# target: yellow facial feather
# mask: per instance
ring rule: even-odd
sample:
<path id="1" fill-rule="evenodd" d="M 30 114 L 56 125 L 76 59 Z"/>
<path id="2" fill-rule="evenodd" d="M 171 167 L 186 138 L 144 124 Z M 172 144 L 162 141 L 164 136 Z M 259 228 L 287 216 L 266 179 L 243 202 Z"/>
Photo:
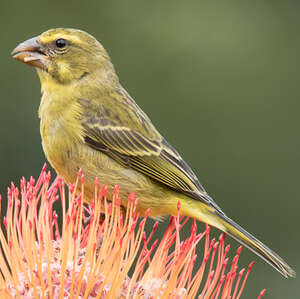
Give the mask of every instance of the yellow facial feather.
<path id="1" fill-rule="evenodd" d="M 50 30 L 40 35 L 38 38 L 41 43 L 44 44 L 50 43 L 56 40 L 61 38 L 66 39 L 70 42 L 75 44 L 79 44 L 84 43 L 84 40 L 82 40 L 82 37 L 86 37 L 86 34 L 82 31 L 71 29 L 58 28 L 56 29 Z"/>

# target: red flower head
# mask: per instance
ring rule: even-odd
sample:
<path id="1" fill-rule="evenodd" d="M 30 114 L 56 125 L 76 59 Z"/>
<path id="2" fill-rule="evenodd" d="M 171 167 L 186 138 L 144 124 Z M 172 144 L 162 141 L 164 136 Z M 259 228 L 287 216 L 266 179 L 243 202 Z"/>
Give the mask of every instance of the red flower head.
<path id="1" fill-rule="evenodd" d="M 238 272 L 238 261 L 241 251 L 240 247 L 230 264 L 227 256 L 230 246 L 225 246 L 225 234 L 220 235 L 219 240 L 210 239 L 208 225 L 203 233 L 198 234 L 196 223 L 192 225 L 190 236 L 186 240 L 181 240 L 180 233 L 188 218 L 172 217 L 161 240 L 152 241 L 154 232 L 158 227 L 158 223 L 154 224 L 152 231 L 148 236 L 144 230 L 147 217 L 140 219 L 136 211 L 137 199 L 130 193 L 128 206 L 124 212 L 120 206 L 118 186 L 114 187 L 112 203 L 106 200 L 108 189 L 103 185 L 99 187 L 97 178 L 95 182 L 95 198 L 91 205 L 83 205 L 84 191 L 84 176 L 79 172 L 76 183 L 69 187 L 68 197 L 65 193 L 64 181 L 58 177 L 50 185 L 50 173 L 44 167 L 38 180 L 31 178 L 28 182 L 22 177 L 20 191 L 12 184 L 8 191 L 8 202 L 6 214 L 3 220 L 5 230 L 0 230 L 1 249 L 0 254 L 0 298 L 7 298 L 196 298 L 197 294 L 202 298 L 240 298 L 253 263 L 249 267 L 247 271 L 243 269 Z M 204 242 L 203 258 L 200 266 L 196 264 L 196 248 L 200 241 Z M 58 213 L 62 214 L 61 219 L 62 223 L 60 231 Z M 61 203 L 60 212 L 56 212 L 57 207 L 56 203 Z M 265 289 L 259 297 L 263 296 Z"/>

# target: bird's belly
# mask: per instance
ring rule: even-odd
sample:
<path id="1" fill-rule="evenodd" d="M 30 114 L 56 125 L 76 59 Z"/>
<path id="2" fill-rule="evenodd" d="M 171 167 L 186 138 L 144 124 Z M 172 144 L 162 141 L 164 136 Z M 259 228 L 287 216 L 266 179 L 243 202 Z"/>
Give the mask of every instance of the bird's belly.
<path id="1" fill-rule="evenodd" d="M 168 188 L 161 184 L 156 182 L 144 175 L 130 168 L 125 167 L 114 160 L 104 153 L 97 151 L 84 144 L 76 144 L 70 145 L 66 148 L 61 148 L 60 152 L 57 149 L 58 143 L 54 148 L 54 152 L 50 146 L 44 145 L 44 149 L 47 157 L 50 163 L 60 176 L 64 178 L 67 183 L 75 183 L 79 169 L 81 169 L 85 177 L 85 201 L 91 202 L 94 197 L 94 184 L 96 176 L 99 180 L 99 185 L 103 184 L 107 186 L 111 194 L 114 186 L 119 185 L 120 189 L 120 196 L 123 206 L 126 206 L 129 193 L 134 192 L 139 200 L 138 210 L 143 214 L 150 207 L 150 215 L 154 217 L 163 215 L 176 213 L 176 207 L 180 194 Z"/>

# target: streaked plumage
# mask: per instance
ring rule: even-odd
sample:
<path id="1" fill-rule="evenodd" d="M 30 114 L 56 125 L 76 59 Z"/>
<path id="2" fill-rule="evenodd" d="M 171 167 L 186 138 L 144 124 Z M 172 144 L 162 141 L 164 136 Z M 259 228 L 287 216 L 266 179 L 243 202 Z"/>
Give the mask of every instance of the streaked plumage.
<path id="1" fill-rule="evenodd" d="M 170 214 L 174 215 L 177 211 L 177 202 L 181 201 L 181 213 L 212 225 L 224 231 L 252 250 L 285 276 L 294 276 L 295 272 L 275 253 L 227 217 L 206 192 L 191 169 L 172 146 L 171 147 L 156 129 L 147 116 L 123 88 L 120 84 L 108 55 L 100 43 L 90 35 L 82 31 L 71 29 L 53 29 L 19 45 L 13 52 L 14 58 L 36 67 L 41 81 L 43 95 L 40 106 L 41 132 L 45 154 L 56 171 L 70 183 L 75 180 L 78 169 L 82 168 L 86 176 L 86 200 L 92 200 L 94 189 L 94 177 L 99 177 L 100 181 L 110 187 L 119 184 L 122 198 L 122 204 L 126 205 L 128 193 L 134 191 L 140 199 L 138 208 L 142 214 L 146 209 L 151 208 L 151 216 L 158 217 Z"/>

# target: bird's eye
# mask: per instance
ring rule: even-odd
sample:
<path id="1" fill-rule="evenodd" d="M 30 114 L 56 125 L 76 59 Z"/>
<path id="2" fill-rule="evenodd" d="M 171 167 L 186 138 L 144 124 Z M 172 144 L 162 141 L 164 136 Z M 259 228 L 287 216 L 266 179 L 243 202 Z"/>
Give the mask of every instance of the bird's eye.
<path id="1" fill-rule="evenodd" d="M 57 39 L 56 42 L 56 46 L 59 48 L 63 48 L 67 46 L 67 41 L 65 39 L 61 38 L 59 39 Z"/>

